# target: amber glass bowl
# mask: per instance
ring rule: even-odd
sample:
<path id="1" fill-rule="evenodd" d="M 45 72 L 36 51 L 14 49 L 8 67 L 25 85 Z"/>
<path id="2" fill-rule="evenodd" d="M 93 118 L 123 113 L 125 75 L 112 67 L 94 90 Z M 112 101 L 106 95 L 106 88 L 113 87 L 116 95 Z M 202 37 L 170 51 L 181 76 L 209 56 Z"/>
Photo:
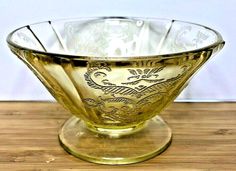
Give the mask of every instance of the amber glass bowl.
<path id="1" fill-rule="evenodd" d="M 82 18 L 42 22 L 22 27 L 9 34 L 7 41 L 11 51 L 19 57 L 34 73 L 58 102 L 74 115 L 66 121 L 59 132 L 59 140 L 64 149 L 75 156 L 88 161 L 105 164 L 125 164 L 139 162 L 150 158 L 164 151 L 170 143 L 172 135 L 171 130 L 159 115 L 180 93 L 186 86 L 191 78 L 206 61 L 223 47 L 224 41 L 219 33 L 202 25 L 173 20 L 149 18 L 107 17 L 98 18 Z"/>

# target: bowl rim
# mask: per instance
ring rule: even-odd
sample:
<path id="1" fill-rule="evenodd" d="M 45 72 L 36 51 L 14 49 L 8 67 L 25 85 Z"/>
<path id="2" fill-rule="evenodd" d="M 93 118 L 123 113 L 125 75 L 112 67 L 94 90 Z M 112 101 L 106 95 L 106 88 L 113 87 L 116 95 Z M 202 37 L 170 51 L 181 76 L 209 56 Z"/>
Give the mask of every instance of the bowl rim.
<path id="1" fill-rule="evenodd" d="M 45 21 L 33 23 L 28 25 L 25 25 L 14 30 L 8 34 L 6 40 L 10 49 L 13 47 L 19 50 L 27 51 L 33 53 L 50 57 L 55 58 L 71 59 L 84 60 L 90 61 L 91 60 L 101 60 L 114 61 L 112 60 L 118 61 L 116 60 L 123 61 L 127 61 L 127 59 L 135 59 L 133 60 L 140 59 L 161 58 L 174 58 L 180 56 L 186 55 L 192 53 L 200 53 L 203 51 L 208 51 L 213 49 L 222 44 L 222 48 L 225 43 L 220 33 L 217 31 L 209 27 L 200 24 L 187 21 L 163 18 L 147 17 L 142 17 L 120 16 L 99 16 L 97 17 L 84 17 L 68 18 L 52 20 Z M 105 56 L 77 55 L 73 54 L 57 53 L 44 51 L 26 47 L 13 42 L 11 39 L 14 33 L 21 29 L 26 28 L 33 25 L 38 25 L 38 24 L 55 22 L 68 21 L 89 20 L 93 20 L 95 19 L 130 19 L 151 20 L 164 20 L 172 22 L 179 22 L 193 25 L 202 27 L 215 33 L 216 37 L 217 37 L 216 41 L 206 46 L 190 50 L 188 50 L 172 53 L 154 54 L 148 55 L 144 55 L 136 56 L 138 55 L 128 56 L 108 56 L 110 57 Z"/>

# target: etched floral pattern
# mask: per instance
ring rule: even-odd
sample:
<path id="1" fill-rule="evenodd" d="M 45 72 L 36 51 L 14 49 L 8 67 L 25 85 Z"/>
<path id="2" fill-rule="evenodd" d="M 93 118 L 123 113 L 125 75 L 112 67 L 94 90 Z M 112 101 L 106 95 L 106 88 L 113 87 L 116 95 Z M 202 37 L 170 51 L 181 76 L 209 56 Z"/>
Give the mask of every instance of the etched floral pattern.
<path id="1" fill-rule="evenodd" d="M 186 72 L 191 68 L 191 64 L 186 64 L 175 67 L 171 66 L 163 65 L 157 65 L 156 67 L 128 68 L 125 73 L 125 70 L 123 70 L 124 75 L 121 75 L 118 80 L 119 81 L 113 79 L 115 72 L 107 63 L 91 63 L 89 68 L 84 75 L 86 81 L 89 87 L 99 90 L 103 92 L 97 98 L 93 98 L 89 97 L 83 99 L 83 101 L 86 106 L 95 110 L 100 114 L 99 116 L 103 118 L 104 122 L 124 123 L 129 122 L 133 122 L 137 120 L 142 117 L 145 110 L 154 105 L 158 105 L 160 106 L 164 105 L 169 98 L 169 95 L 173 94 L 173 89 L 178 81 L 183 77 L 184 77 Z M 177 72 L 168 77 L 167 73 L 174 69 Z"/>

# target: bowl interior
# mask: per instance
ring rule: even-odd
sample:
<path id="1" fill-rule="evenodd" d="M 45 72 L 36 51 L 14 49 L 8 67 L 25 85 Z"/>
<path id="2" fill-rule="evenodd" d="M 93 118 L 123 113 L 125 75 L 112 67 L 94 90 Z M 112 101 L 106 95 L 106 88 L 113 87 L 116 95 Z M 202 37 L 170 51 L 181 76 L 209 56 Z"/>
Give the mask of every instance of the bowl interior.
<path id="1" fill-rule="evenodd" d="M 66 20 L 50 21 L 29 25 L 16 30 L 8 38 L 8 43 L 28 49 L 44 52 L 79 56 L 102 57 L 119 57 L 142 56 L 149 56 L 178 53 L 195 50 L 210 46 L 222 41 L 222 39 L 216 31 L 203 26 L 186 22 L 162 19 L 129 18 L 115 17 L 110 17 L 106 18 L 98 18 Z"/>

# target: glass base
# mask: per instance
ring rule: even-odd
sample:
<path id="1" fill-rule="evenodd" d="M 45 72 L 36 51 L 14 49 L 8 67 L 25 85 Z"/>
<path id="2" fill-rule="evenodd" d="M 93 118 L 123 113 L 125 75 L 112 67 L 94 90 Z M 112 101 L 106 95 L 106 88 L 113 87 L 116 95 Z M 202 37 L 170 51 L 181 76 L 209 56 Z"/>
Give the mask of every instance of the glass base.
<path id="1" fill-rule="evenodd" d="M 110 164 L 114 165 L 119 164 L 127 164 L 139 162 L 146 160 L 155 156 L 159 154 L 165 150 L 170 144 L 172 135 L 171 130 L 167 124 L 162 119 L 160 116 L 157 116 L 148 121 L 144 124 L 142 129 L 138 129 L 138 131 L 134 131 L 130 134 L 125 134 L 121 136 L 110 136 L 110 134 L 99 133 L 90 129 L 88 129 L 84 122 L 78 118 L 73 116 L 66 121 L 62 127 L 59 133 L 59 139 L 62 146 L 66 151 L 75 156 L 90 162 L 104 164 Z"/>

